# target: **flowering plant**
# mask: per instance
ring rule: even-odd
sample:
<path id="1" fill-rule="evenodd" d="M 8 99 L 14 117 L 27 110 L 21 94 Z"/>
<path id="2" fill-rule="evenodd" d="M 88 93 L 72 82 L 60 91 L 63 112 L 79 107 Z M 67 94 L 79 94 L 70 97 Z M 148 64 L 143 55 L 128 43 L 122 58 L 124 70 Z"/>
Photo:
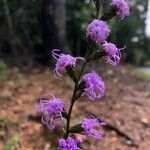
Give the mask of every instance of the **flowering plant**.
<path id="1" fill-rule="evenodd" d="M 96 19 L 95 19 L 87 26 L 86 33 L 87 38 L 89 42 L 88 48 L 84 58 L 80 57 L 74 57 L 68 54 L 64 54 L 60 53 L 60 50 L 56 49 L 52 50 L 52 56 L 57 60 L 54 71 L 54 77 L 59 78 L 65 74 L 69 76 L 74 82 L 74 89 L 72 97 L 70 103 L 69 109 L 67 112 L 65 109 L 65 102 L 61 99 L 57 98 L 52 94 L 48 93 L 48 94 L 41 96 L 40 103 L 36 105 L 36 110 L 42 112 L 43 114 L 42 118 L 42 122 L 46 125 L 52 130 L 57 126 L 57 122 L 55 121 L 57 118 L 62 126 L 65 122 L 66 119 L 66 125 L 64 128 L 64 137 L 58 141 L 58 150 L 77 150 L 81 149 L 80 147 L 81 139 L 74 139 L 71 135 L 75 133 L 87 135 L 88 137 L 92 137 L 98 139 L 98 140 L 102 139 L 102 133 L 96 128 L 107 124 L 104 122 L 102 122 L 98 119 L 92 116 L 87 117 L 83 119 L 80 123 L 72 127 L 70 127 L 71 116 L 74 104 L 81 96 L 86 95 L 90 100 L 94 101 L 99 99 L 104 96 L 105 92 L 105 85 L 100 75 L 99 75 L 94 71 L 88 73 L 83 75 L 85 67 L 89 62 L 100 59 L 105 60 L 103 61 L 112 65 L 118 65 L 120 61 L 121 57 L 121 52 L 124 48 L 119 49 L 115 44 L 106 41 L 111 31 L 106 22 L 116 15 L 122 20 L 130 14 L 128 4 L 123 0 L 112 0 L 112 3 L 110 5 L 110 10 L 99 17 L 100 0 L 92 0 L 95 4 L 97 13 Z M 81 59 L 83 61 L 81 69 L 78 73 L 75 72 L 77 60 Z M 44 97 L 49 97 L 48 100 Z"/>

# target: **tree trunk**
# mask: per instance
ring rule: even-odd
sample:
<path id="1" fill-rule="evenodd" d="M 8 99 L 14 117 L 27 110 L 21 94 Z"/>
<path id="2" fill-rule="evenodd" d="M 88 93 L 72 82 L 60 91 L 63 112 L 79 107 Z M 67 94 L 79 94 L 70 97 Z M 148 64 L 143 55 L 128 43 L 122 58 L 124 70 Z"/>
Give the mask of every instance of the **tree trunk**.
<path id="1" fill-rule="evenodd" d="M 8 37 L 8 43 L 9 43 L 13 53 L 13 55 L 16 55 L 16 53 L 14 49 L 13 39 L 14 37 L 14 29 L 11 16 L 10 13 L 10 12 L 7 0 L 3 0 L 4 7 L 5 13 L 6 18 L 8 26 L 8 33 L 9 37 L 8 35 L 9 39 Z"/>
<path id="2" fill-rule="evenodd" d="M 43 0 L 42 9 L 42 15 L 43 33 L 43 40 L 45 49 L 48 54 L 49 55 L 52 49 L 57 48 L 63 50 L 65 49 L 67 45 L 66 34 L 66 13 L 65 0 Z"/>

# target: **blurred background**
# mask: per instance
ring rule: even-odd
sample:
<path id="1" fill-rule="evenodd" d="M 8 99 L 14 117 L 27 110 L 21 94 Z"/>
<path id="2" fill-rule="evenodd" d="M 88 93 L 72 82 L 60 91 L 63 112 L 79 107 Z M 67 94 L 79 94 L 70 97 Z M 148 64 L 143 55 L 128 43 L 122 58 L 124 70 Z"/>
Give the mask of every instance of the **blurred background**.
<path id="1" fill-rule="evenodd" d="M 48 58 L 52 49 L 55 48 L 59 48 L 63 51 L 66 51 L 74 54 L 75 55 L 83 55 L 86 49 L 87 41 L 85 35 L 85 30 L 88 23 L 94 18 L 95 14 L 95 7 L 93 3 L 89 0 L 80 0 L 76 1 L 70 0 L 67 1 L 63 0 L 56 1 L 44 0 L 43 1 L 37 0 L 16 0 L 12 1 L 8 0 L 1 0 L 0 3 L 0 47 L 0 55 L 2 59 L 10 64 L 14 65 L 29 66 L 36 62 L 44 64 L 48 64 L 49 60 Z M 150 42 L 149 38 L 150 34 L 149 24 L 150 15 L 148 15 L 148 0 L 141 1 L 135 0 L 130 0 L 131 12 L 131 16 L 120 22 L 115 17 L 109 24 L 112 29 L 110 40 L 114 42 L 121 47 L 127 45 L 128 49 L 125 53 L 124 59 L 124 63 L 130 63 L 134 65 L 145 65 L 149 64 L 150 54 Z M 101 9 L 101 14 L 108 9 L 110 2 L 111 1 L 107 0 L 103 3 L 104 10 Z"/>
<path id="2" fill-rule="evenodd" d="M 30 150 L 48 149 L 53 150 L 56 145 L 56 140 L 52 140 L 51 133 L 44 128 L 40 123 L 40 119 L 34 114 L 34 103 L 38 101 L 41 95 L 49 91 L 65 99 L 70 99 L 73 86 L 71 81 L 65 77 L 61 80 L 57 81 L 54 77 L 50 68 L 54 68 L 54 61 L 51 56 L 51 50 L 57 48 L 66 53 L 70 53 L 76 56 L 84 56 L 87 46 L 87 42 L 85 30 L 88 24 L 96 15 L 96 10 L 92 0 L 4 0 L 0 0 L 0 91 L 0 149 L 9 150 L 13 149 Z M 107 134 L 102 142 L 92 141 L 86 141 L 83 147 L 90 150 L 125 150 L 134 149 L 147 150 L 150 145 L 150 120 L 150 65 L 150 0 L 130 0 L 129 3 L 131 7 L 131 15 L 121 22 L 115 17 L 108 23 L 111 29 L 111 35 L 108 39 L 115 43 L 119 47 L 127 46 L 127 49 L 123 51 L 122 56 L 121 65 L 116 68 L 102 63 L 91 64 L 87 67 L 87 71 L 96 68 L 102 75 L 106 82 L 107 90 L 105 100 L 100 103 L 96 103 L 92 106 L 88 106 L 84 96 L 82 102 L 78 104 L 74 111 L 74 119 L 77 115 L 78 120 L 73 121 L 78 122 L 80 118 L 91 110 L 96 110 L 97 114 L 103 117 L 101 118 L 107 121 L 110 126 L 103 132 Z M 110 0 L 104 0 L 101 9 L 101 14 L 109 9 Z"/>

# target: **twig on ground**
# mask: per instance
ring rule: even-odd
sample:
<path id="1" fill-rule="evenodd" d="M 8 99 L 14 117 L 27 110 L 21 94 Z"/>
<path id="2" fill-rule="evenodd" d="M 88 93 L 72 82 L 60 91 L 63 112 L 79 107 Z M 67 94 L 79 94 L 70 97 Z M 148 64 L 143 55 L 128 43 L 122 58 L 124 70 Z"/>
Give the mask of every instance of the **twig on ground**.
<path id="1" fill-rule="evenodd" d="M 102 120 L 98 119 L 101 121 L 106 123 L 106 125 L 102 127 L 107 130 L 112 130 L 116 131 L 116 132 L 119 136 L 123 137 L 127 140 L 126 144 L 130 146 L 137 147 L 138 147 L 138 143 L 137 145 L 134 140 L 124 131 L 120 129 L 114 125 L 110 123 L 106 122 L 108 121 Z M 97 118 L 100 118 L 98 117 L 94 114 L 90 114 L 93 116 Z"/>

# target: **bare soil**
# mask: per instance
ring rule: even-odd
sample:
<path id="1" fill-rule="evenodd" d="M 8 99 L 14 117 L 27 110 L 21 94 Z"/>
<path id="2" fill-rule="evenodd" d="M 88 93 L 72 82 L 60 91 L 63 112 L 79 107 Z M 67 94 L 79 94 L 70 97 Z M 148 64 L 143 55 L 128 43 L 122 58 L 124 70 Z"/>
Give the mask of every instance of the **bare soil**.
<path id="1" fill-rule="evenodd" d="M 95 102 L 90 101 L 86 96 L 77 101 L 72 113 L 72 125 L 80 122 L 83 117 L 93 114 L 107 122 L 108 126 L 102 129 L 104 136 L 103 140 L 99 141 L 82 136 L 85 140 L 81 146 L 86 150 L 150 150 L 150 82 L 139 76 L 132 67 L 126 66 L 113 67 L 104 66 L 103 69 L 99 69 L 99 72 L 102 76 L 106 84 L 106 94 L 102 99 Z M 16 74 L 12 72 L 12 76 L 4 83 L 0 85 L 1 94 L 0 95 L 0 149 L 9 150 L 9 149 L 24 150 L 55 150 L 56 145 L 59 137 L 58 133 L 52 132 L 43 125 L 42 125 L 40 120 L 34 109 L 35 103 L 39 101 L 40 96 L 45 93 L 50 92 L 65 100 L 67 106 L 69 106 L 69 100 L 72 94 L 73 84 L 69 78 L 65 77 L 58 80 L 53 77 L 53 73 L 48 69 L 41 71 L 35 69 L 27 72 L 22 73 L 23 77 L 19 80 L 15 78 Z M 10 142 L 17 133 L 19 136 L 19 140 L 15 142 Z"/>

